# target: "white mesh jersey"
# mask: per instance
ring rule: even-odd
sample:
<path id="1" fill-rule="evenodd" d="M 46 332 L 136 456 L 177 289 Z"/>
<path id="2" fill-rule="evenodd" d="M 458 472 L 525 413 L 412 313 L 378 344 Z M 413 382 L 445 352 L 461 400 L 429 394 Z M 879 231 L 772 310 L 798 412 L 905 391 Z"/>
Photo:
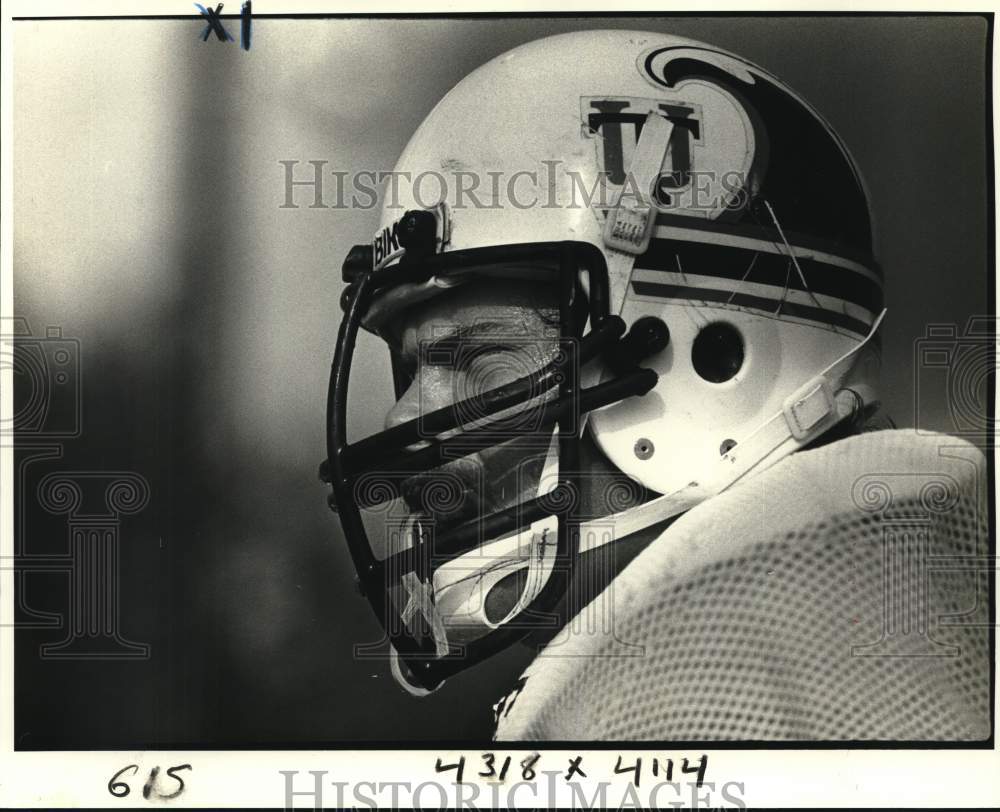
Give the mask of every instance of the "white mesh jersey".
<path id="1" fill-rule="evenodd" d="M 943 435 L 917 435 L 913 430 L 867 433 L 796 455 L 686 513 L 650 545 L 536 657 L 515 688 L 496 704 L 497 740 L 589 741 L 800 740 L 981 740 L 989 737 L 992 695 L 989 641 L 988 487 L 984 455 L 966 441 Z"/>

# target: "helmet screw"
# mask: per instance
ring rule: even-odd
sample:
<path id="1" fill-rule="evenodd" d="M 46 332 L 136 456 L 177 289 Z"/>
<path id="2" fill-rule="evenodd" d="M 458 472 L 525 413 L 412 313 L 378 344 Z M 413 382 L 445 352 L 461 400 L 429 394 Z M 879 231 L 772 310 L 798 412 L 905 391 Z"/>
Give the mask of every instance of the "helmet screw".
<path id="1" fill-rule="evenodd" d="M 654 444 L 648 438 L 642 437 L 636 441 L 634 448 L 634 452 L 637 458 L 641 460 L 647 460 L 651 458 L 655 451 Z"/>
<path id="2" fill-rule="evenodd" d="M 412 210 L 406 212 L 399 224 L 399 240 L 410 258 L 417 257 L 423 257 L 434 253 L 437 221 L 433 212 L 424 210 Z"/>

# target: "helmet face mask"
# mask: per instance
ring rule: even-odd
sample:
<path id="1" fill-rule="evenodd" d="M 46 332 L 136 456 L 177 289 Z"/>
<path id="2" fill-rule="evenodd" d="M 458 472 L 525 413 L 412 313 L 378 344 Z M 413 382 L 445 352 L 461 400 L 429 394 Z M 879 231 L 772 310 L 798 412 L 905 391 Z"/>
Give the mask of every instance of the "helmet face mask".
<path id="1" fill-rule="evenodd" d="M 607 315 L 607 273 L 601 253 L 588 244 L 568 242 L 511 246 L 429 258 L 365 273 L 355 282 L 339 334 L 328 399 L 328 471 L 333 497 L 362 586 L 394 649 L 408 668 L 411 683 L 432 690 L 448 675 L 484 659 L 529 632 L 561 596 L 576 559 L 579 538 L 574 513 L 578 491 L 577 443 L 583 413 L 635 394 L 644 394 L 655 382 L 656 374 L 639 368 L 596 387 L 580 387 L 579 363 L 617 344 L 624 331 L 620 319 Z M 484 393 L 402 423 L 353 445 L 346 442 L 347 394 L 356 337 L 371 297 L 383 286 L 430 277 L 452 263 L 475 268 L 487 261 L 558 266 L 559 333 L 558 350 L 551 364 Z M 359 509 L 392 498 L 416 471 L 433 469 L 474 451 L 516 441 L 548 442 L 557 437 L 559 468 L 556 488 L 531 500 L 457 527 L 435 538 L 430 527 L 411 521 L 403 549 L 382 560 L 374 554 Z M 449 646 L 433 604 L 432 577 L 440 566 L 480 546 L 482 539 L 501 536 L 553 517 L 551 531 L 545 534 L 544 580 L 529 603 L 481 638 Z M 582 271 L 589 278 L 589 318 L 596 328 L 579 341 L 578 281 Z M 509 417 L 489 418 L 509 408 L 538 400 L 538 393 L 554 389 L 558 395 Z M 398 612 L 391 591 L 406 593 L 407 606 Z M 480 419 L 474 429 L 455 431 L 468 424 L 470 414 Z M 525 432 L 526 419 L 536 430 Z"/>
<path id="2" fill-rule="evenodd" d="M 615 516 L 614 540 L 683 511 L 815 440 L 840 422 L 876 407 L 877 347 L 872 341 L 882 310 L 881 272 L 872 256 L 872 232 L 864 183 L 842 143 L 816 112 L 770 74 L 734 55 L 682 39 L 638 32 L 582 32 L 530 43 L 494 60 L 467 77 L 438 104 L 404 150 L 395 172 L 410 179 L 449 167 L 476 178 L 536 178 L 536 205 L 521 205 L 513 183 L 470 198 L 466 179 L 444 184 L 434 206 L 420 196 L 418 186 L 394 190 L 371 246 L 355 246 L 344 263 L 344 310 L 328 393 L 327 479 L 362 586 L 392 645 L 396 676 L 419 693 L 549 623 L 581 550 L 595 547 L 580 496 L 579 444 L 584 427 L 614 468 L 637 487 L 663 496 Z M 448 290 L 514 289 L 512 281 L 546 285 L 558 314 L 549 334 L 526 336 L 534 348 L 496 378 L 488 364 L 445 397 L 402 404 L 415 391 L 413 335 L 402 353 L 400 323 Z M 439 495 L 467 486 L 475 457 L 496 454 L 498 447 L 511 453 L 509 477 L 523 501 L 486 501 L 493 513 L 444 517 L 410 502 L 411 514 L 385 528 L 389 543 L 372 546 L 360 512 L 418 487 Z M 347 443 L 347 393 L 356 339 L 360 328 L 382 335 L 390 346 L 398 419 L 373 437 Z M 435 350 L 473 359 L 481 344 L 463 339 L 433 342 Z M 520 597 L 488 608 L 491 589 L 503 580 Z M 613 190 L 607 200 L 587 194 L 608 182 Z"/>

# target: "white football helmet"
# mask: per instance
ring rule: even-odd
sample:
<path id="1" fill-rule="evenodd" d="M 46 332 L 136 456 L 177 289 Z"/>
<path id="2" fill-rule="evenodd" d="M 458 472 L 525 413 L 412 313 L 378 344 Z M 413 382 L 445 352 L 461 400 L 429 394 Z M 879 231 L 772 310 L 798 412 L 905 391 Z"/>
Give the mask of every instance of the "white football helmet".
<path id="1" fill-rule="evenodd" d="M 507 52 L 467 76 L 438 103 L 411 139 L 395 168 L 396 182 L 371 245 L 355 246 L 345 263 L 345 311 L 331 380 L 328 461 L 325 469 L 361 581 L 403 664 L 394 659 L 394 673 L 419 693 L 522 636 L 557 599 L 576 554 L 680 513 L 850 421 L 861 421 L 876 409 L 879 351 L 874 337 L 883 311 L 882 274 L 873 257 L 872 225 L 865 185 L 845 146 L 818 113 L 777 78 L 738 56 L 683 38 L 633 31 L 588 31 L 541 39 Z M 551 282 L 561 289 L 561 367 L 542 370 L 512 396 L 510 390 L 422 418 L 351 445 L 346 442 L 346 391 L 357 328 L 382 332 L 402 310 L 456 286 L 498 276 Z M 398 495 L 397 474 L 441 465 L 460 428 L 484 443 L 483 419 L 548 388 L 559 397 L 538 404 L 552 449 L 537 499 L 501 516 L 485 517 L 443 541 L 411 521 L 386 560 L 373 554 L 358 509 Z M 575 444 L 584 426 L 614 466 L 659 497 L 613 517 L 613 539 L 571 511 Z M 482 607 L 491 587 L 519 568 L 528 570 L 522 597 L 506 618 L 488 618 Z M 573 303 L 581 291 L 589 303 L 587 332 Z"/>

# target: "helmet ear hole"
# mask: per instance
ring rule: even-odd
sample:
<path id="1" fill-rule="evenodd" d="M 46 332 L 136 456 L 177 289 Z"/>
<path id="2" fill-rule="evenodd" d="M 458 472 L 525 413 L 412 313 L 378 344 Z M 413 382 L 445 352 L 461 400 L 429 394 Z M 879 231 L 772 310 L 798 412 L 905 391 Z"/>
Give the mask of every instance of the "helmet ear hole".
<path id="1" fill-rule="evenodd" d="M 734 326 L 725 322 L 713 322 L 700 330 L 692 345 L 691 360 L 696 373 L 703 379 L 712 383 L 723 383 L 733 378 L 742 368 L 745 356 L 743 337 Z"/>

